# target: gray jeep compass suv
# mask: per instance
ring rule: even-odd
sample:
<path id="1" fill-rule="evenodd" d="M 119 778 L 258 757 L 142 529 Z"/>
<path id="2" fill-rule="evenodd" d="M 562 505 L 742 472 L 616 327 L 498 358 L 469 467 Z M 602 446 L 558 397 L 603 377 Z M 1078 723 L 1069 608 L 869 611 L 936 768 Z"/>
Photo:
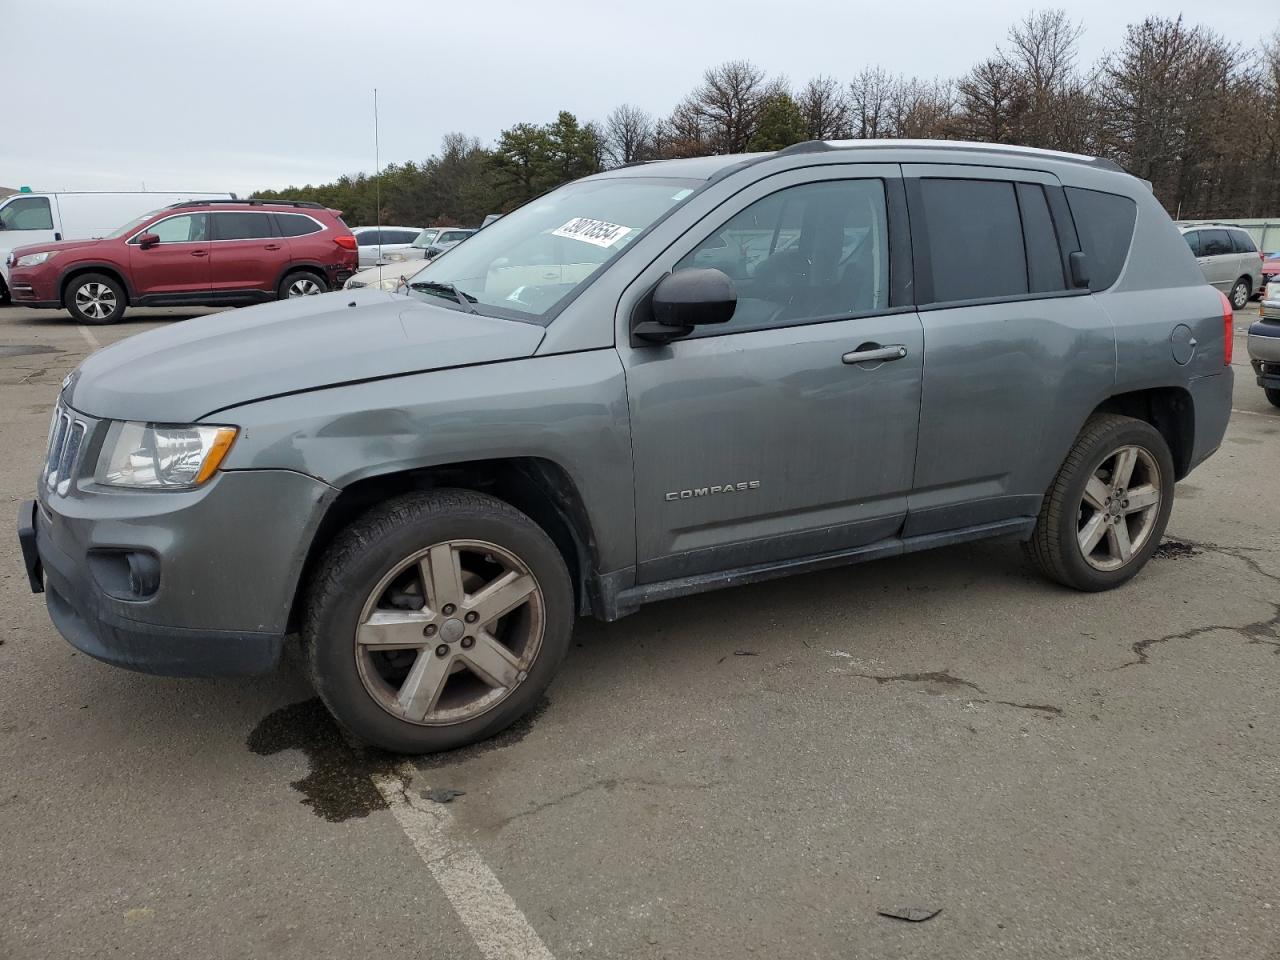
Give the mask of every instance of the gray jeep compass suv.
<path id="1" fill-rule="evenodd" d="M 969 144 L 875 141 L 805 144 L 768 154 L 678 160 L 613 170 L 560 187 L 494 223 L 419 273 L 407 294 L 353 290 L 201 318 L 133 337 L 89 357 L 61 388 L 37 501 L 23 504 L 18 528 L 33 589 L 45 591 L 52 622 L 75 647 L 109 663 L 163 674 L 270 671 L 288 634 L 299 633 L 318 695 L 352 732 L 387 749 L 412 753 L 450 748 L 494 734 L 533 706 L 565 655 L 578 614 L 614 620 L 653 600 L 980 538 L 1016 538 L 1048 578 L 1083 591 L 1113 588 L 1136 574 L 1159 544 L 1176 483 L 1219 446 L 1229 417 L 1231 313 L 1146 185 L 1104 161 L 1052 152 Z"/>

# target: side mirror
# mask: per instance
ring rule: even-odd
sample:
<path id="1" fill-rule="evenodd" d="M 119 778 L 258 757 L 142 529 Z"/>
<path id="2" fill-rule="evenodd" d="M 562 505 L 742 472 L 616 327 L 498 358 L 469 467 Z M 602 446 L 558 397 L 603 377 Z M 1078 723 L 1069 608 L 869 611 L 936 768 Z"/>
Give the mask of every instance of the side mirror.
<path id="1" fill-rule="evenodd" d="M 668 274 L 656 285 L 649 299 L 649 310 L 638 310 L 637 322 L 633 323 L 633 334 L 641 340 L 662 343 L 688 335 L 695 326 L 725 323 L 732 319 L 738 299 L 731 278 L 718 269 L 688 269 Z"/>
<path id="2" fill-rule="evenodd" d="M 1077 288 L 1088 288 L 1090 281 L 1090 276 L 1087 255 L 1081 251 L 1076 251 L 1069 254 L 1069 261 L 1072 285 Z"/>
<path id="3" fill-rule="evenodd" d="M 160 243 L 160 237 L 153 233 L 146 232 L 138 235 L 138 240 L 140 248 L 144 250 L 152 247 Z"/>

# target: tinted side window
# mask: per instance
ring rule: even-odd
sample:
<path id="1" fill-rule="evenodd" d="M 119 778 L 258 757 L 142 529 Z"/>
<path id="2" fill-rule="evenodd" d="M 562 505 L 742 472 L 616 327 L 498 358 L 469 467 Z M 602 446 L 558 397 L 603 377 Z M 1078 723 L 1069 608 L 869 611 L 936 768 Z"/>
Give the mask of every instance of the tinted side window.
<path id="1" fill-rule="evenodd" d="M 1193 255 L 1199 257 L 1201 254 L 1200 238 L 1200 231 L 1191 231 L 1183 235 Z"/>
<path id="2" fill-rule="evenodd" d="M 275 217 L 281 236 L 288 237 L 297 237 L 319 232 L 324 229 L 322 225 L 309 217 L 297 214 L 277 213 Z"/>
<path id="3" fill-rule="evenodd" d="M 1256 253 L 1257 249 L 1251 237 L 1247 233 L 1242 230 L 1233 230 L 1228 232 L 1232 241 L 1234 253 Z"/>
<path id="4" fill-rule="evenodd" d="M 1043 187 L 1038 184 L 1019 183 L 1016 187 L 1026 249 L 1030 293 L 1038 293 L 1062 290 L 1066 287 L 1060 249 Z"/>
<path id="5" fill-rule="evenodd" d="M 786 188 L 759 200 L 732 217 L 677 263 L 673 269 L 719 268 L 733 279 L 738 293 L 738 306 L 730 323 L 699 329 L 694 336 L 786 326 L 827 318 L 864 314 L 887 308 L 889 269 L 885 192 L 882 180 L 866 179 L 809 183 Z"/>
<path id="6" fill-rule="evenodd" d="M 384 230 L 382 242 L 385 244 L 405 244 L 412 243 L 420 231 Z"/>
<path id="7" fill-rule="evenodd" d="M 1083 250 L 1089 260 L 1090 290 L 1097 291 L 1108 288 L 1116 281 L 1126 261 L 1131 243 L 1136 216 L 1136 204 L 1129 198 L 1113 194 L 1066 186 L 1065 191 Z"/>
<path id="8" fill-rule="evenodd" d="M 975 300 L 1028 293 L 1027 262 L 1014 186 L 1011 182 L 930 178 L 919 181 L 933 281 L 933 300 L 937 302 Z"/>
<path id="9" fill-rule="evenodd" d="M 252 212 L 219 212 L 212 215 L 214 223 L 214 240 L 234 240 L 268 238 L 276 235 L 267 214 Z"/>
<path id="10" fill-rule="evenodd" d="M 1215 256 L 1233 253 L 1230 238 L 1226 230 L 1202 230 L 1201 235 L 1201 256 Z"/>
<path id="11" fill-rule="evenodd" d="M 362 231 L 355 234 L 358 246 L 375 246 L 381 243 L 379 230 L 375 229 L 373 230 Z"/>
<path id="12" fill-rule="evenodd" d="M 6 230 L 54 230 L 51 212 L 50 202 L 47 197 L 18 197 L 0 209 L 0 223 Z"/>

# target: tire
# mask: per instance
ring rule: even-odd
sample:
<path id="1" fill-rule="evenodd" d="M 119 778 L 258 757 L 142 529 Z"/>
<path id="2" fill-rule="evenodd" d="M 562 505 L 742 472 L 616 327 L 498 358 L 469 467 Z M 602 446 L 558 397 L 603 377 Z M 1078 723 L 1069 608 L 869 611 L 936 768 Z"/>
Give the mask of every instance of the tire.
<path id="1" fill-rule="evenodd" d="M 125 291 L 121 283 L 109 275 L 94 273 L 86 273 L 75 277 L 65 286 L 64 305 L 76 322 L 88 325 L 104 325 L 118 322 L 124 315 L 127 298 Z"/>
<path id="2" fill-rule="evenodd" d="M 1231 291 L 1229 298 L 1234 309 L 1239 310 L 1245 308 L 1248 304 L 1250 297 L 1250 282 L 1245 278 L 1240 278 L 1236 282 Z"/>
<path id="3" fill-rule="evenodd" d="M 401 496 L 378 506 L 343 530 L 327 551 L 308 585 L 302 635 L 308 674 L 320 698 L 346 730 L 370 744 L 396 753 L 419 754 L 451 749 L 488 738 L 510 725 L 536 705 L 568 650 L 574 619 L 574 594 L 564 559 L 548 535 L 527 516 L 499 499 L 471 491 L 452 489 Z M 503 579 L 507 593 L 485 602 L 485 593 Z M 526 590 L 528 594 L 504 612 L 496 612 Z M 394 638 L 391 651 L 376 645 Z M 471 660 L 490 669 L 489 679 Z M 505 682 L 492 680 L 505 671 Z"/>
<path id="4" fill-rule="evenodd" d="M 1264 388 L 1264 393 L 1267 399 L 1273 406 L 1280 407 L 1280 388 Z"/>
<path id="5" fill-rule="evenodd" d="M 1047 578 L 1081 591 L 1109 590 L 1128 581 L 1142 568 L 1160 543 L 1172 508 L 1175 469 L 1170 451 L 1162 435 L 1148 423 L 1119 415 L 1101 414 L 1089 418 L 1044 498 L 1032 536 L 1024 548 L 1032 562 Z M 1123 470 L 1119 456 L 1134 452 L 1128 480 L 1118 487 L 1114 482 Z M 1084 542 L 1095 543 L 1086 558 Z M 1155 504 L 1145 504 L 1154 494 Z M 1130 549 L 1126 559 L 1123 545 Z"/>
<path id="6" fill-rule="evenodd" d="M 283 300 L 299 296 L 316 295 L 328 292 L 329 288 L 327 281 L 320 275 L 311 271 L 299 270 L 288 273 L 282 280 L 277 291 L 278 299 Z"/>

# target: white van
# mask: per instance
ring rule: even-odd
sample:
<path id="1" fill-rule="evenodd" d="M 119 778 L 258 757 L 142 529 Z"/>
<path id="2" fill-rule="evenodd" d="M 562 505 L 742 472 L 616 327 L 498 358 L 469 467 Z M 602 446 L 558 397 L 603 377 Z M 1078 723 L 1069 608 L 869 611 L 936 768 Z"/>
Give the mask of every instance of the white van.
<path id="1" fill-rule="evenodd" d="M 7 303 L 9 299 L 7 262 L 10 251 L 16 247 L 59 240 L 83 240 L 104 236 L 145 213 L 178 202 L 201 199 L 234 199 L 231 193 L 92 192 L 31 193 L 24 192 L 0 198 L 0 303 Z"/>

